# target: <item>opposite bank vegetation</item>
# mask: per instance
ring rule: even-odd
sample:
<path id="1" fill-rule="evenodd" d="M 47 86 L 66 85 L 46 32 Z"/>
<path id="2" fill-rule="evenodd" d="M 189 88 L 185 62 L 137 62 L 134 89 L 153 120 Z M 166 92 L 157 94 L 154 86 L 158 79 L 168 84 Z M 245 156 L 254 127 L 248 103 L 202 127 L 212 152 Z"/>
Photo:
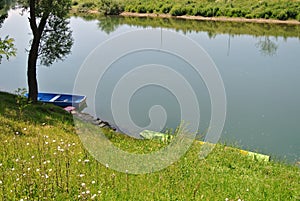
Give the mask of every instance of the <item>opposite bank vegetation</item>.
<path id="1" fill-rule="evenodd" d="M 105 15 L 118 15 L 124 12 L 146 14 L 160 14 L 170 16 L 190 16 L 213 17 L 226 17 L 233 18 L 256 19 L 269 19 L 285 21 L 288 20 L 300 21 L 300 0 L 251 0 L 247 1 L 243 0 L 149 0 L 101 0 L 97 1 L 93 0 L 73 0 L 73 8 L 78 12 L 85 12 L 94 11 L 102 13 Z"/>
<path id="2" fill-rule="evenodd" d="M 198 155 L 201 147 L 200 143 L 195 141 L 186 153 L 177 161 L 163 170 L 149 174 L 136 175 L 123 173 L 112 170 L 109 163 L 101 164 L 88 152 L 82 144 L 74 126 L 72 115 L 58 107 L 49 104 L 30 104 L 22 97 L 0 92 L 0 189 L 0 200 L 237 200 L 300 200 L 300 180 L 299 167 L 274 161 L 268 162 L 254 160 L 242 154 L 236 149 L 229 149 L 224 145 L 219 144 L 205 159 L 199 159 Z M 161 141 L 149 140 L 137 140 L 110 130 L 103 130 L 108 139 L 116 146 L 125 151 L 140 154 L 152 153 L 163 148 L 167 145 Z"/>

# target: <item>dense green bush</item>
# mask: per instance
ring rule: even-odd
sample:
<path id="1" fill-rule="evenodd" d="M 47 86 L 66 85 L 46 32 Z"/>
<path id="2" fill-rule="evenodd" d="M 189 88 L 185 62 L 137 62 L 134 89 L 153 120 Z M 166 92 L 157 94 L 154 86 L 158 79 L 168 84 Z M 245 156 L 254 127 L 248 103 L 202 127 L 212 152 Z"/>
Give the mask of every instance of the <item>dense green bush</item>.
<path id="1" fill-rule="evenodd" d="M 282 20 L 287 20 L 288 18 L 287 10 L 282 10 L 276 17 L 277 19 Z"/>
<path id="2" fill-rule="evenodd" d="M 155 11 L 155 5 L 151 4 L 147 5 L 145 9 L 146 9 L 146 12 L 150 13 L 154 13 Z"/>
<path id="3" fill-rule="evenodd" d="M 166 4 L 161 7 L 160 12 L 166 14 L 170 12 L 172 8 L 172 4 Z"/>
<path id="4" fill-rule="evenodd" d="M 175 7 L 174 5 L 170 11 L 170 14 L 173 16 L 181 16 L 186 14 L 185 10 L 183 9 L 181 5 L 175 5 Z"/>
<path id="5" fill-rule="evenodd" d="M 105 15 L 118 15 L 122 12 L 124 11 L 124 5 L 120 3 L 122 2 L 120 1 L 118 1 L 118 2 L 114 0 L 101 0 L 100 3 L 100 5 L 99 12 L 104 14 Z"/>
<path id="6" fill-rule="evenodd" d="M 138 5 L 137 8 L 137 12 L 140 13 L 146 13 L 147 11 L 145 7 L 146 6 L 140 5 Z"/>
<path id="7" fill-rule="evenodd" d="M 132 6 L 129 11 L 129 12 L 136 13 L 137 11 L 136 7 L 134 6 Z"/>
<path id="8" fill-rule="evenodd" d="M 298 11 L 294 8 L 288 8 L 287 11 L 288 18 L 292 19 L 296 19 L 297 16 L 299 12 L 296 12 Z"/>
<path id="9" fill-rule="evenodd" d="M 193 15 L 196 16 L 204 16 L 203 13 L 204 15 L 204 10 L 201 6 L 199 7 L 195 7 L 193 11 Z"/>
<path id="10" fill-rule="evenodd" d="M 188 6 L 182 6 L 178 4 L 174 5 L 176 6 L 173 6 L 169 13 L 173 16 L 191 15 L 193 15 L 194 11 L 194 7 L 190 5 Z"/>

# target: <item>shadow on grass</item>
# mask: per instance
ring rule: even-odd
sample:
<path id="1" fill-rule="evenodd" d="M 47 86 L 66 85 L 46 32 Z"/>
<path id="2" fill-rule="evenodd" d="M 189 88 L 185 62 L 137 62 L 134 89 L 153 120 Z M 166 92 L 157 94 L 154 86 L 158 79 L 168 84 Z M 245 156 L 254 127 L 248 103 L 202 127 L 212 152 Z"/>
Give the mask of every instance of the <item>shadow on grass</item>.
<path id="1" fill-rule="evenodd" d="M 22 122 L 27 122 L 35 124 L 43 124 L 47 123 L 49 125 L 64 124 L 73 125 L 73 116 L 61 108 L 57 106 L 50 104 L 40 103 L 40 102 L 33 104 L 27 102 L 25 97 L 22 101 L 16 101 L 21 98 L 16 95 L 5 92 L 0 92 L 0 116 L 4 116 L 9 119 L 16 120 Z"/>

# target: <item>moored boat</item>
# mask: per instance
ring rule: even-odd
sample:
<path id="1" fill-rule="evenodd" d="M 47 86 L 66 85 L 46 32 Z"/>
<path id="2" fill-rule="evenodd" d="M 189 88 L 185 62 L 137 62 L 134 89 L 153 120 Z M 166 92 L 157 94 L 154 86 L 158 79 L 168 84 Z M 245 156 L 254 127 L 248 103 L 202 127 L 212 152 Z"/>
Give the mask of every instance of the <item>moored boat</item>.
<path id="1" fill-rule="evenodd" d="M 38 101 L 40 101 L 46 103 L 51 103 L 58 106 L 62 107 L 73 106 L 77 108 L 81 108 L 82 107 L 86 104 L 86 96 L 82 95 L 67 94 L 51 93 L 38 93 Z M 28 97 L 28 93 L 26 93 L 25 96 Z"/>

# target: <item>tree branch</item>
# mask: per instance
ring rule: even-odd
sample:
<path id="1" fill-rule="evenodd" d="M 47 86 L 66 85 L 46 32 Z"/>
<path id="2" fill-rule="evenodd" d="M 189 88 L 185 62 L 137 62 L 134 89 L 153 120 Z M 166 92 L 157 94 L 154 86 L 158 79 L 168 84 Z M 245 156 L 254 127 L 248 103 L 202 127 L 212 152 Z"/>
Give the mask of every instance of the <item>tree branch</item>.
<path id="1" fill-rule="evenodd" d="M 36 34 L 38 30 L 36 22 L 36 15 L 35 11 L 36 9 L 35 4 L 35 0 L 30 0 L 29 2 L 30 6 L 29 4 L 30 12 L 30 17 L 28 18 L 29 20 L 30 26 L 33 32 L 33 34 Z"/>

